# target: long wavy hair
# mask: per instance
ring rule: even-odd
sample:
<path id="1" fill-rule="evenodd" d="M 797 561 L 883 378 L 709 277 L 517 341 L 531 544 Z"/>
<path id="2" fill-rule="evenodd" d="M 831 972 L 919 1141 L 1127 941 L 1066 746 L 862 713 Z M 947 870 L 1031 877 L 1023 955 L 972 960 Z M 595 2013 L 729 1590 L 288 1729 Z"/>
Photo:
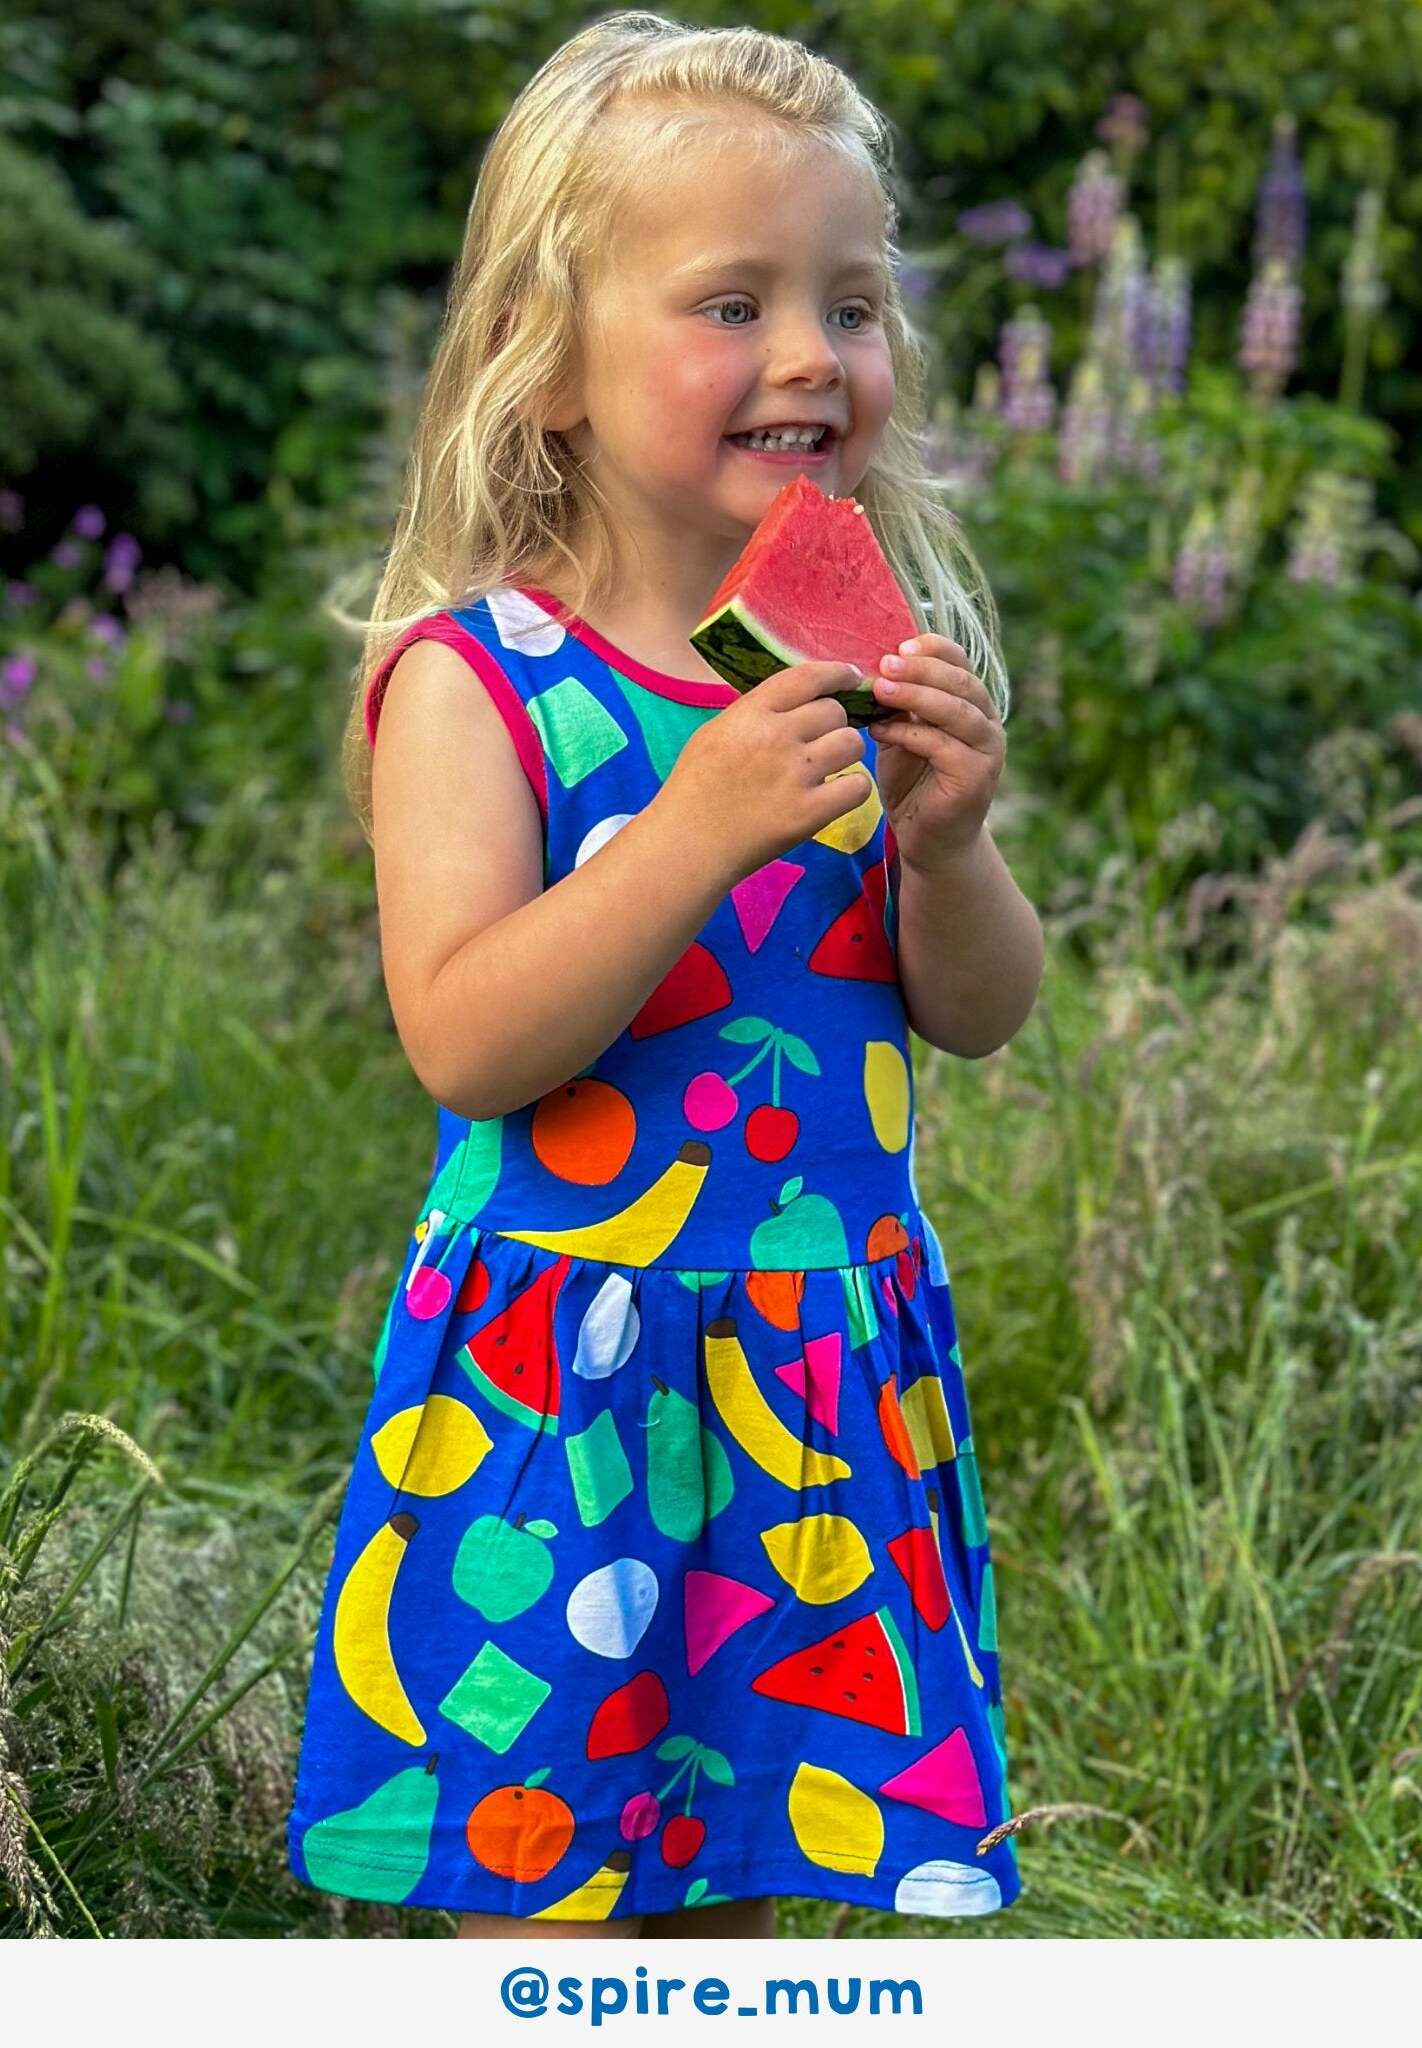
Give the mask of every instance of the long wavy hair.
<path id="1" fill-rule="evenodd" d="M 874 176 L 882 193 L 884 256 L 890 273 L 883 318 L 896 385 L 896 403 L 856 494 L 921 630 L 940 632 L 961 644 L 1005 720 L 1010 694 L 992 593 L 936 478 L 925 467 L 926 343 L 909 322 L 899 285 L 898 202 L 891 126 L 838 66 L 794 40 L 751 27 L 697 28 L 635 9 L 604 15 L 560 46 L 518 93 L 484 154 L 407 462 L 403 500 L 371 611 L 362 618 L 329 593 L 326 614 L 364 637 L 340 756 L 344 784 L 368 843 L 373 843 L 370 751 L 363 720 L 364 690 L 382 656 L 415 620 L 510 581 L 548 587 L 575 613 L 596 612 L 612 594 L 617 552 L 605 501 L 565 437 L 536 423 L 538 398 L 559 389 L 579 354 L 590 297 L 624 196 L 682 145 L 715 143 L 718 113 L 733 133 L 789 158 L 810 143 L 834 147 Z"/>

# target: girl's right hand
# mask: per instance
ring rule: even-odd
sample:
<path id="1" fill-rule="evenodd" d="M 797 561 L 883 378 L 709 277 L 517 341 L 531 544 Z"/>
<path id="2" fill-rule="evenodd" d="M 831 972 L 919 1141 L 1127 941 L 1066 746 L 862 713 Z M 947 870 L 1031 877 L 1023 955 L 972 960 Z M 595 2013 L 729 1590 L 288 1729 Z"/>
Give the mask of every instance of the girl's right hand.
<path id="1" fill-rule="evenodd" d="M 679 812 L 681 831 L 712 858 L 720 857 L 731 873 L 728 887 L 859 806 L 868 794 L 864 776 L 836 774 L 865 756 L 863 729 L 851 726 L 844 707 L 831 693 L 852 687 L 857 673 L 847 662 L 811 661 L 780 670 L 746 692 L 691 733 L 655 801 Z"/>

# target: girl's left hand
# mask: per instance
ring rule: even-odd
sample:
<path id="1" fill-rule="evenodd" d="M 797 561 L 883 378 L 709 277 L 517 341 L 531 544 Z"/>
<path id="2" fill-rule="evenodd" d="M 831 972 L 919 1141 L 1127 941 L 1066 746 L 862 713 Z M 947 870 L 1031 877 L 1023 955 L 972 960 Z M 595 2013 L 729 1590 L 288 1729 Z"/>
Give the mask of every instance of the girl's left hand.
<path id="1" fill-rule="evenodd" d="M 886 693 L 881 674 L 873 678 L 876 702 L 892 709 L 892 718 L 875 720 L 867 729 L 879 743 L 875 771 L 880 795 L 904 864 L 926 872 L 949 865 L 981 832 L 1005 764 L 1005 736 L 1001 718 L 984 684 L 966 667 L 967 656 L 957 644 L 937 634 L 920 634 L 912 644 L 916 652 L 899 656 L 902 666 L 888 676 L 898 687 Z"/>

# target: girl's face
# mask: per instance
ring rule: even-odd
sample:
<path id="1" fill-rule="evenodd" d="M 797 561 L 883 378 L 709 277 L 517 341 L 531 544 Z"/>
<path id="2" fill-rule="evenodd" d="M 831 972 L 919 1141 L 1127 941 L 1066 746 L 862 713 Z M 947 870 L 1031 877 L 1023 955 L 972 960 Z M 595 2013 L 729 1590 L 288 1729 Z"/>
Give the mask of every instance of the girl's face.
<path id="1" fill-rule="evenodd" d="M 808 148 L 801 160 L 780 166 L 737 139 L 700 162 L 695 148 L 623 213 L 615 253 L 593 293 L 582 378 L 563 409 L 564 431 L 623 521 L 641 534 L 688 546 L 703 569 L 743 543 L 779 489 L 803 469 L 828 495 L 848 496 L 862 478 L 894 403 L 895 387 L 882 314 L 886 282 L 881 197 L 873 176 L 824 147 Z M 822 460 L 767 461 L 733 443 L 729 435 L 753 426 L 824 421 L 834 430 Z"/>

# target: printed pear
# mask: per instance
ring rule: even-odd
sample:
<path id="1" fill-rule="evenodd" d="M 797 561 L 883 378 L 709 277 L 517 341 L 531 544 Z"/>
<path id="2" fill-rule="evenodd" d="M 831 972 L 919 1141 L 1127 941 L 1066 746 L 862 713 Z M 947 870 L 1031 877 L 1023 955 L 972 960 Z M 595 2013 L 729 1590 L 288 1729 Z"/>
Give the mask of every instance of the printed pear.
<path id="1" fill-rule="evenodd" d="M 427 1766 L 411 1765 L 380 1785 L 358 1806 L 327 1816 L 307 1829 L 303 1842 L 306 1867 L 313 1886 L 340 1894 L 388 1903 L 402 1903 L 419 1883 L 427 1864 L 438 1791 L 433 1755 Z"/>

